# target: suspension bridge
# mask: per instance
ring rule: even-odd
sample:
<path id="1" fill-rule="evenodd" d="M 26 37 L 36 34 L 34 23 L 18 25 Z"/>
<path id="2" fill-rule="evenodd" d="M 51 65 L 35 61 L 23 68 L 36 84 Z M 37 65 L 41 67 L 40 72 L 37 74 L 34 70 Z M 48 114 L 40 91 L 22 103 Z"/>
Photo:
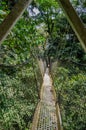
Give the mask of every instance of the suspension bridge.
<path id="1" fill-rule="evenodd" d="M 60 112 L 58 105 L 57 103 L 56 105 L 56 97 L 55 92 L 52 81 L 51 76 L 49 72 L 49 68 L 46 68 L 46 70 L 44 74 L 42 88 L 41 86 L 40 98 L 40 102 L 38 104 L 37 108 L 35 112 L 33 121 L 32 125 L 32 129 L 30 130 L 62 130 L 62 126 Z"/>

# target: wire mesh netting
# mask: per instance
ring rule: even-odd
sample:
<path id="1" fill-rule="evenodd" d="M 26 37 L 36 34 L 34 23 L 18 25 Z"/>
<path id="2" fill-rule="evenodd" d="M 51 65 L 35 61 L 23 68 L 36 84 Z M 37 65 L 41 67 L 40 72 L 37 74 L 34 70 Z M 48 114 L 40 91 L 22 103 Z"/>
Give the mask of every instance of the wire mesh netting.
<path id="1" fill-rule="evenodd" d="M 45 74 L 44 77 L 43 81 L 43 85 L 42 89 L 43 88 L 41 92 L 41 96 L 40 107 L 40 111 L 38 117 L 37 126 L 38 127 L 34 129 L 37 130 L 58 130 L 57 125 L 56 109 L 55 105 L 55 101 L 53 93 L 52 82 L 50 76 L 48 72 L 48 69 L 47 69 Z"/>
<path id="2" fill-rule="evenodd" d="M 50 105 L 44 104 L 46 103 L 41 103 L 41 107 L 39 119 L 38 123 L 38 127 L 37 130 L 57 130 L 57 122 L 55 108 Z"/>

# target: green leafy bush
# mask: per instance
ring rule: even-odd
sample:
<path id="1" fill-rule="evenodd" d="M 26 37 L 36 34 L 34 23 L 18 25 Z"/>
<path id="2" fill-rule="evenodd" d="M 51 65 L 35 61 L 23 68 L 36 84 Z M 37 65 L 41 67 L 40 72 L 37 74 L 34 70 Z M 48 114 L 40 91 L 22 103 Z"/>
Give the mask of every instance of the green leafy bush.
<path id="1" fill-rule="evenodd" d="M 34 72 L 31 66 L 27 67 L 23 67 L 23 70 L 17 71 L 15 75 L 10 74 L 12 75 L 10 76 L 5 73 L 6 72 L 0 71 L 0 105 L 0 129 L 7 130 L 22 130 L 26 128 L 30 129 L 30 125 L 32 121 L 35 109 L 38 102 L 39 97 L 38 96 L 38 87 L 40 87 L 41 83 L 41 76 L 39 72 L 40 72 L 38 67 L 36 66 L 38 65 L 33 65 L 35 66 Z M 37 86 L 35 79 L 34 73 L 35 72 L 37 77 L 40 77 L 39 84 L 39 86 Z"/>
<path id="2" fill-rule="evenodd" d="M 86 110 L 85 112 L 86 105 L 86 101 L 85 103 L 86 99 L 86 73 L 82 71 L 78 70 L 80 69 L 76 67 L 73 68 L 75 68 L 72 72 L 72 67 L 71 70 L 68 66 L 67 68 L 63 67 L 58 67 L 56 71 L 55 73 L 54 71 L 54 84 L 56 91 L 58 99 L 57 99 L 60 106 L 61 112 L 62 117 L 63 125 L 64 130 L 85 130 L 86 126 Z"/>

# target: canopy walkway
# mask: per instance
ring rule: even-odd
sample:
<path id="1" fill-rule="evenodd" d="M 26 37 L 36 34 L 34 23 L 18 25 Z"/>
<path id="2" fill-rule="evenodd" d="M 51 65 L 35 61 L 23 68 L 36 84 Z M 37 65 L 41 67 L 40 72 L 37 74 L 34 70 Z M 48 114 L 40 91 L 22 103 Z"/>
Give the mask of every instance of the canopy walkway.
<path id="1" fill-rule="evenodd" d="M 40 94 L 40 102 L 39 102 L 36 110 L 35 113 L 33 121 L 32 128 L 31 130 L 62 130 L 61 128 L 61 124 L 60 115 L 58 110 L 59 110 L 57 106 L 56 105 L 55 93 L 52 83 L 51 76 L 49 75 L 49 71 L 47 67 L 45 74 L 44 73 L 43 83 Z"/>

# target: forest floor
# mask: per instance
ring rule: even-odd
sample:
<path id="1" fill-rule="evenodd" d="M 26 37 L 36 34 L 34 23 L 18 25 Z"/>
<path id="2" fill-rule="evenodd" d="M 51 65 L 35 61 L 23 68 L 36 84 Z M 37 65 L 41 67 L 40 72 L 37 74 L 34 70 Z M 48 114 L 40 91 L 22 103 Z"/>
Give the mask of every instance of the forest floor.
<path id="1" fill-rule="evenodd" d="M 43 86 L 43 90 L 41 100 L 41 105 L 38 124 L 37 130 L 57 130 L 57 119 L 56 114 L 55 101 L 53 93 L 52 84 L 51 78 L 50 77 L 48 68 L 47 67 L 45 74 L 44 73 Z"/>

